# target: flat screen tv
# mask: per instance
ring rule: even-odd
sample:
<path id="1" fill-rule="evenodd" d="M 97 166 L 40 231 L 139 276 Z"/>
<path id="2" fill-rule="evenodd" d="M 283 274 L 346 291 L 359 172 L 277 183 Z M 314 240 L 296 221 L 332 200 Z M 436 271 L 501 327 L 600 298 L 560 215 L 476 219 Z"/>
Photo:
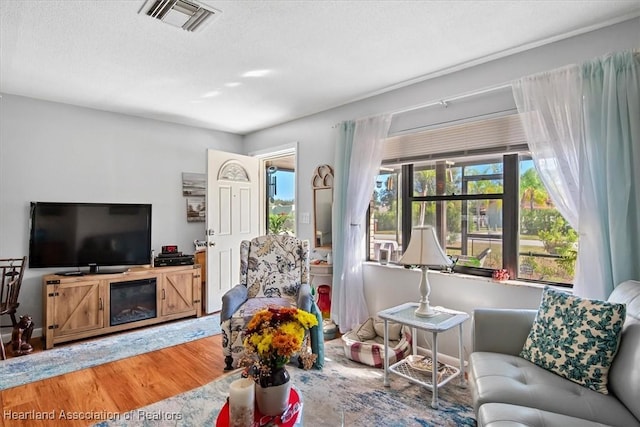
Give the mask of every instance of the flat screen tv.
<path id="1" fill-rule="evenodd" d="M 31 202 L 29 256 L 29 268 L 40 268 L 89 267 L 89 273 L 98 273 L 101 266 L 125 266 L 149 264 L 151 259 L 151 204 L 90 203 Z"/>

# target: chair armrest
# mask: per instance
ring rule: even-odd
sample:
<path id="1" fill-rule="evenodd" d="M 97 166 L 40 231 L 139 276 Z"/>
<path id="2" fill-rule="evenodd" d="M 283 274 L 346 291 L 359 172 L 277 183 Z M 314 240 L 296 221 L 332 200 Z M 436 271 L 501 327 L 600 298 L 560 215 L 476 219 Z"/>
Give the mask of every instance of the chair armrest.
<path id="1" fill-rule="evenodd" d="M 222 308 L 220 314 L 220 321 L 221 323 L 231 318 L 231 317 L 237 310 L 247 299 L 248 294 L 248 290 L 246 286 L 238 284 L 226 292 L 222 297 Z"/>
<path id="2" fill-rule="evenodd" d="M 472 328 L 473 342 L 473 351 L 494 352 L 518 356 L 522 349 L 533 324 L 537 310 L 513 309 L 474 309 Z"/>
<path id="3" fill-rule="evenodd" d="M 324 334 L 322 313 L 315 302 L 312 302 L 309 313 L 315 315 L 318 322 L 318 325 L 312 327 L 309 332 L 310 333 L 312 353 L 316 355 L 317 357 L 313 365 L 315 369 L 322 369 L 324 365 Z"/>
<path id="4" fill-rule="evenodd" d="M 301 309 L 308 312 L 311 312 L 312 303 L 314 302 L 313 297 L 311 293 L 311 286 L 308 284 L 301 284 L 298 293 L 297 304 L 297 308 Z"/>

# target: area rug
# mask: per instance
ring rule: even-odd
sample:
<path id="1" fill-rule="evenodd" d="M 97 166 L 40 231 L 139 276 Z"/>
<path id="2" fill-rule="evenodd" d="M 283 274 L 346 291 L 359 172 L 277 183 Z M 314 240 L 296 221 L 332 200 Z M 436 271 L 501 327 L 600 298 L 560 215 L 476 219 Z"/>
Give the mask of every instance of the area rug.
<path id="1" fill-rule="evenodd" d="M 375 426 L 392 426 L 396 427 L 415 426 L 476 426 L 472 405 L 470 388 L 461 388 L 456 378 L 439 390 L 439 410 L 431 409 L 431 392 L 396 375 L 391 375 L 391 388 L 383 387 L 383 371 L 351 361 L 345 357 L 340 338 L 325 343 L 326 362 L 322 371 L 313 370 L 303 371 L 291 363 L 288 368 L 293 384 L 302 396 L 303 404 L 301 419 L 304 427 Z M 99 423 L 97 427 L 176 426 L 215 426 L 217 417 L 227 398 L 230 383 L 240 377 L 240 371 L 234 371 L 204 386 L 125 414 L 118 414 L 110 420 Z"/>
<path id="2" fill-rule="evenodd" d="M 58 347 L 24 356 L 0 361 L 0 390 L 6 389 L 118 360 L 192 341 L 221 333 L 219 315 L 214 315 L 175 321 L 99 338 L 68 344 L 62 344 Z"/>

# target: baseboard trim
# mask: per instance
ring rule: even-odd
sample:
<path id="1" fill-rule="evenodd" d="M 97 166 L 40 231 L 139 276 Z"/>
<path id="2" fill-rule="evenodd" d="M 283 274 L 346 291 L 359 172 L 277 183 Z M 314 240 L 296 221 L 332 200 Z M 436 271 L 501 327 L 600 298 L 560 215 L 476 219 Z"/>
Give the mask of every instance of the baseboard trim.
<path id="1" fill-rule="evenodd" d="M 438 352 L 438 361 L 459 368 L 460 366 L 460 361 L 459 357 L 456 357 Z M 431 349 L 427 349 L 418 346 L 417 349 L 418 354 L 431 357 L 432 353 Z M 468 367 L 468 361 L 464 359 L 465 369 Z"/>

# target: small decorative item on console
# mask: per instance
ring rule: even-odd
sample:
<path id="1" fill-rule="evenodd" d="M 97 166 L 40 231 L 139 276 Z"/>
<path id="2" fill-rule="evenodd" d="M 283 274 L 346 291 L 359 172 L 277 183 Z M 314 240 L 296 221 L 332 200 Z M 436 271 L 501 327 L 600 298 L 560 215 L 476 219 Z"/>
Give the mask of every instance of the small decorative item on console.
<path id="1" fill-rule="evenodd" d="M 505 269 L 498 269 L 493 271 L 492 276 L 493 279 L 500 282 L 509 280 L 509 274 L 507 270 Z"/>
<path id="2" fill-rule="evenodd" d="M 178 251 L 178 245 L 166 245 L 162 247 L 162 253 L 155 257 L 153 262 L 154 267 L 174 266 L 187 265 L 193 265 L 195 261 L 194 255 L 184 254 L 180 251 Z"/>

